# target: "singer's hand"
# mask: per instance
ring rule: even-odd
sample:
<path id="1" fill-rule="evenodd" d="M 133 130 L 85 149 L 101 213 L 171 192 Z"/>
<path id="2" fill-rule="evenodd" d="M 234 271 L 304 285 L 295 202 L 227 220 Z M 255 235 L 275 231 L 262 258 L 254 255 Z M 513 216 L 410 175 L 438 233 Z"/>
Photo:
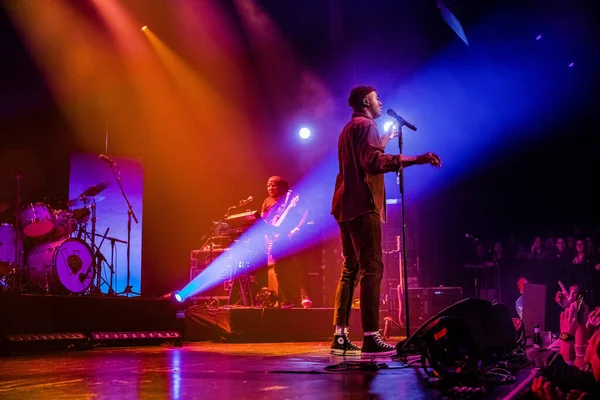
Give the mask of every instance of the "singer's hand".
<path id="1" fill-rule="evenodd" d="M 389 133 L 388 134 L 390 139 L 392 139 L 399 136 L 400 130 L 394 123 L 390 129 Z"/>
<path id="2" fill-rule="evenodd" d="M 298 233 L 300 229 L 297 227 L 295 228 L 289 232 L 288 237 L 288 239 L 292 239 L 294 235 L 295 236 Z"/>
<path id="3" fill-rule="evenodd" d="M 433 153 L 429 152 L 421 155 L 417 157 L 417 162 L 420 164 L 429 164 L 433 166 L 440 167 L 441 167 L 441 160 L 438 155 L 437 155 Z"/>

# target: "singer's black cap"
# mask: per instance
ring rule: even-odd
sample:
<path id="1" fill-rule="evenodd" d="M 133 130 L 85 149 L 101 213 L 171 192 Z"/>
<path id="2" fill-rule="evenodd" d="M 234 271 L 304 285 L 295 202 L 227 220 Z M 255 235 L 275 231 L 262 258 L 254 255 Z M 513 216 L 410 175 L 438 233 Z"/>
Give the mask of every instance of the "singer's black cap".
<path id="1" fill-rule="evenodd" d="M 370 93 L 377 90 L 372 86 L 355 86 L 351 91 L 348 100 L 348 105 L 353 108 L 359 106 L 364 98 L 366 96 Z"/>

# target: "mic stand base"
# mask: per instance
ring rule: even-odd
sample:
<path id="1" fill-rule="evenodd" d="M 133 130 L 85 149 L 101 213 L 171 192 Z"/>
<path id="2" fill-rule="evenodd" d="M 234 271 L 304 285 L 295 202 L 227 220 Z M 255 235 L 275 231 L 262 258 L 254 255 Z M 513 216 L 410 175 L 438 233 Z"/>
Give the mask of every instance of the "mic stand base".
<path id="1" fill-rule="evenodd" d="M 117 294 L 117 295 L 122 296 L 127 296 L 132 295 L 141 296 L 141 294 L 133 291 L 132 289 L 132 285 L 127 285 L 129 286 L 126 286 L 123 292 Z"/>

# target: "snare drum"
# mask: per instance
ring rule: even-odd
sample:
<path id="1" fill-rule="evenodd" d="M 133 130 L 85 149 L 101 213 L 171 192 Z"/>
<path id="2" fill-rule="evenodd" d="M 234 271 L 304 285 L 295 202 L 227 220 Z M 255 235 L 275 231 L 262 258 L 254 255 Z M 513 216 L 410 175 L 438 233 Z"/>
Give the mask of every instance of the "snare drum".
<path id="1" fill-rule="evenodd" d="M 33 248 L 29 254 L 27 260 L 30 281 L 39 284 L 51 293 L 64 293 L 65 291 L 73 293 L 82 293 L 89 287 L 94 277 L 94 269 L 92 265 L 92 252 L 89 246 L 81 240 L 74 238 L 66 238 L 58 241 L 40 244 Z"/>
<path id="2" fill-rule="evenodd" d="M 44 203 L 39 202 L 37 203 L 33 203 L 25 206 L 21 212 L 21 218 L 24 235 L 30 237 L 39 237 L 50 233 L 54 228 L 53 215 L 50 206 Z"/>
<path id="3" fill-rule="evenodd" d="M 73 212 L 66 210 L 53 210 L 54 229 L 53 236 L 58 237 L 64 237 L 69 235 L 76 230 L 76 222 L 73 216 Z"/>

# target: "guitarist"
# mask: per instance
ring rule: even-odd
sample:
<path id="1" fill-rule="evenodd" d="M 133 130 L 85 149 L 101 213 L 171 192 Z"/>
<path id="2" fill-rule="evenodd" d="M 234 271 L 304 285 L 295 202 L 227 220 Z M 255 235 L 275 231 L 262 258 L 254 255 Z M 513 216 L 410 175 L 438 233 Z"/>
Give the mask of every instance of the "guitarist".
<path id="1" fill-rule="evenodd" d="M 278 255 L 278 249 L 282 247 L 284 241 L 294 241 L 298 236 L 307 218 L 309 208 L 304 208 L 297 205 L 299 196 L 292 193 L 286 180 L 279 176 L 271 176 L 267 183 L 267 191 L 269 196 L 264 200 L 261 211 L 262 218 L 270 225 L 274 227 L 273 232 L 266 236 L 266 244 L 269 261 L 269 288 L 277 292 L 280 308 L 290 308 L 300 304 L 305 308 L 309 308 L 313 305 L 306 290 L 308 273 L 306 264 L 293 255 L 285 257 Z"/>

